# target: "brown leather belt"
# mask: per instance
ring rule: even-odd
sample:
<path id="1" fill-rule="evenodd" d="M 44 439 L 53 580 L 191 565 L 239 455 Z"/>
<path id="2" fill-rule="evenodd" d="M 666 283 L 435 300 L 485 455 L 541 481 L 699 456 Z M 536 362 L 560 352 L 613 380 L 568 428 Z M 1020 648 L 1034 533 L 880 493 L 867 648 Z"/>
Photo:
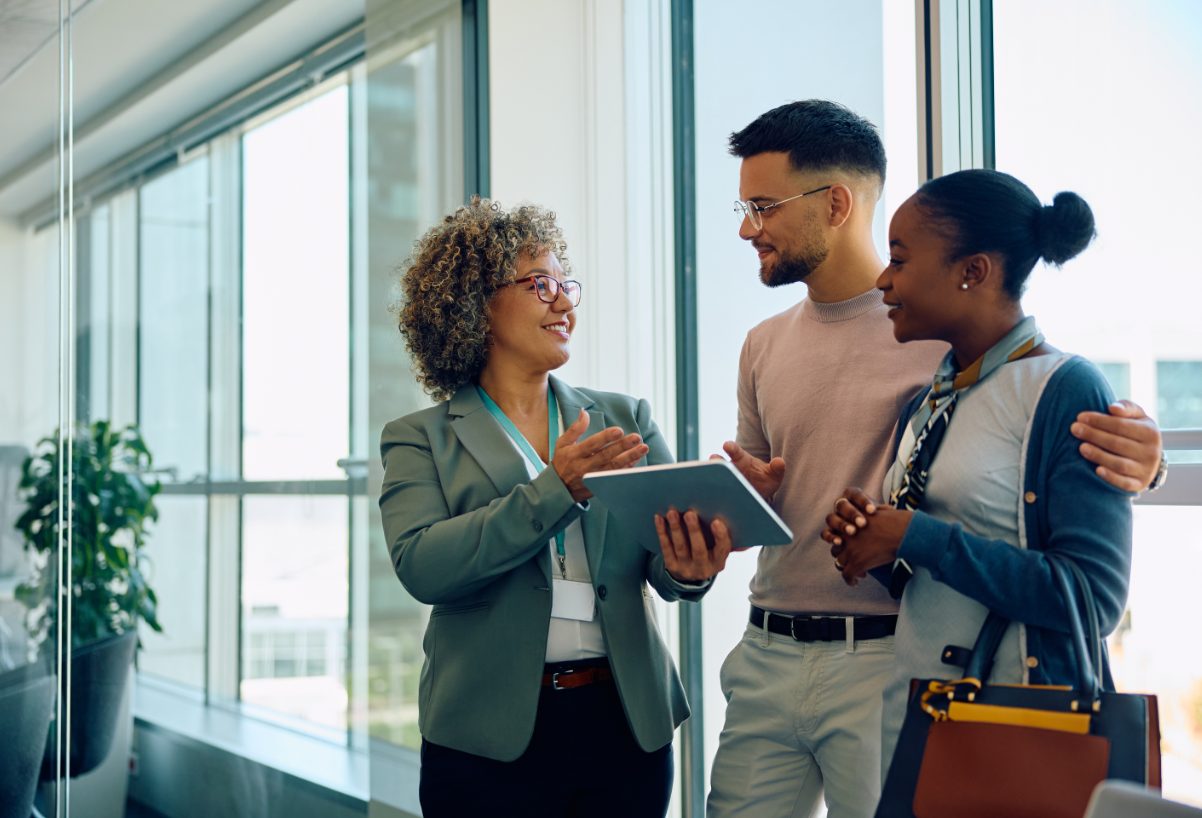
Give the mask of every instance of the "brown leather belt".
<path id="1" fill-rule="evenodd" d="M 613 681 L 613 675 L 611 669 L 607 666 L 594 666 L 579 668 L 568 668 L 542 674 L 542 686 L 558 690 L 573 689 L 596 683 Z"/>

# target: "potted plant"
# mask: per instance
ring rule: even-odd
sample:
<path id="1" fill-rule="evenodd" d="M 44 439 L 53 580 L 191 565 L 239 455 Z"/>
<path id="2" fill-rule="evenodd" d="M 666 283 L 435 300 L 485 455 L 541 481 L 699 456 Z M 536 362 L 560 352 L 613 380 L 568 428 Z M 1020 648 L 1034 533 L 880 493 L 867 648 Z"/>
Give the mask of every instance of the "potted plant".
<path id="1" fill-rule="evenodd" d="M 70 774 L 77 775 L 97 765 L 107 754 L 137 641 L 137 622 L 142 621 L 155 631 L 162 631 L 156 613 L 157 599 L 144 574 L 147 525 L 158 517 L 154 499 L 162 487 L 147 477 L 153 460 L 138 430 L 131 426 L 116 430 L 105 420 L 82 426 L 68 439 L 57 432 L 41 441 L 23 464 L 17 491 L 27 506 L 16 522 L 31 558 L 31 578 L 16 589 L 16 598 L 28 608 L 27 625 L 31 647 L 44 658 L 54 655 L 56 626 L 62 601 L 56 592 L 60 572 L 66 569 L 65 552 L 57 547 L 69 524 L 71 540 L 69 645 L 64 639 L 63 648 L 72 650 L 72 717 Z M 60 471 L 65 465 L 64 447 L 69 453 L 71 468 L 71 503 L 60 505 Z"/>

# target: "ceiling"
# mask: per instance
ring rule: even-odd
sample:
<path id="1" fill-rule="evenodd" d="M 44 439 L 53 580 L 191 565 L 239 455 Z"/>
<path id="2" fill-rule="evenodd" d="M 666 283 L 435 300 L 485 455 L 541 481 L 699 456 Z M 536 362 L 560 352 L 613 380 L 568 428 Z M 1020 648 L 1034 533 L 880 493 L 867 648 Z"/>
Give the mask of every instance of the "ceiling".
<path id="1" fill-rule="evenodd" d="M 60 14 L 60 0 L 0 0 L 0 85 L 21 67 L 31 56 L 56 36 Z M 78 11 L 90 0 L 74 0 L 74 11 Z"/>
<path id="2" fill-rule="evenodd" d="M 240 90 L 362 18 L 364 0 L 204 0 L 200 3 L 159 0 L 72 0 L 74 7 L 70 39 L 74 82 L 74 178 L 80 179 Z M 59 120 L 58 0 L 0 0 L 0 218 L 16 219 L 54 194 Z"/>

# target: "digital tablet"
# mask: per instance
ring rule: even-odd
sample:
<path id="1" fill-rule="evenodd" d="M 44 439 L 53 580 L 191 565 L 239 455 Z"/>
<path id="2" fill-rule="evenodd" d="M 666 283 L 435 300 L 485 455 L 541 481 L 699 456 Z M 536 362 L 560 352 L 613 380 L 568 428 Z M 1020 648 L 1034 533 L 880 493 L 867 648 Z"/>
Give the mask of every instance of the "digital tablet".
<path id="1" fill-rule="evenodd" d="M 769 505 L 729 461 L 715 459 L 627 469 L 593 472 L 585 475 L 583 481 L 594 496 L 630 535 L 651 552 L 660 553 L 660 548 L 653 517 L 674 508 L 682 513 L 693 508 L 705 524 L 715 518 L 722 519 L 731 532 L 733 546 L 782 545 L 792 542 L 792 532 Z"/>

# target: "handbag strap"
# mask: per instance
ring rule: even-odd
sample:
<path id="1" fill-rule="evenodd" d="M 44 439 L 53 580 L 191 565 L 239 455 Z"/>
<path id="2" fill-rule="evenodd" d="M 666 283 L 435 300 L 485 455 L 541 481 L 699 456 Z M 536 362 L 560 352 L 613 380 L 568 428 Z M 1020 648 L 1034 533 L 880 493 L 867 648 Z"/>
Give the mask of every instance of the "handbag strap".
<path id="1" fill-rule="evenodd" d="M 989 678 L 997 650 L 1011 621 L 999 614 L 991 611 L 982 626 L 965 667 L 965 676 L 983 683 Z"/>
<path id="2" fill-rule="evenodd" d="M 1094 596 L 1082 569 L 1071 559 L 1057 555 L 1049 555 L 1070 619 L 1074 648 L 1078 661 L 1078 679 L 1077 690 L 1088 695 L 1091 704 L 1099 700 L 1101 691 L 1102 645 L 1099 623 Z M 1075 584 L 1080 595 L 1080 608 L 1070 583 Z M 1083 629 L 1080 613 L 1083 609 L 1085 620 Z"/>
<path id="3" fill-rule="evenodd" d="M 1077 690 L 1088 697 L 1091 704 L 1099 699 L 1102 688 L 1103 659 L 1101 637 L 1095 599 L 1085 574 L 1072 559 L 1056 554 L 1047 554 L 1047 558 L 1067 609 L 1074 650 L 1077 660 Z M 1010 623 L 1008 619 L 995 612 L 990 612 L 982 626 L 965 667 L 965 677 L 983 683 L 989 677 L 997 650 Z M 1075 584 L 1080 594 L 1080 608 L 1077 595 L 1072 589 Z M 1082 609 L 1085 615 L 1083 624 L 1081 614 Z"/>

